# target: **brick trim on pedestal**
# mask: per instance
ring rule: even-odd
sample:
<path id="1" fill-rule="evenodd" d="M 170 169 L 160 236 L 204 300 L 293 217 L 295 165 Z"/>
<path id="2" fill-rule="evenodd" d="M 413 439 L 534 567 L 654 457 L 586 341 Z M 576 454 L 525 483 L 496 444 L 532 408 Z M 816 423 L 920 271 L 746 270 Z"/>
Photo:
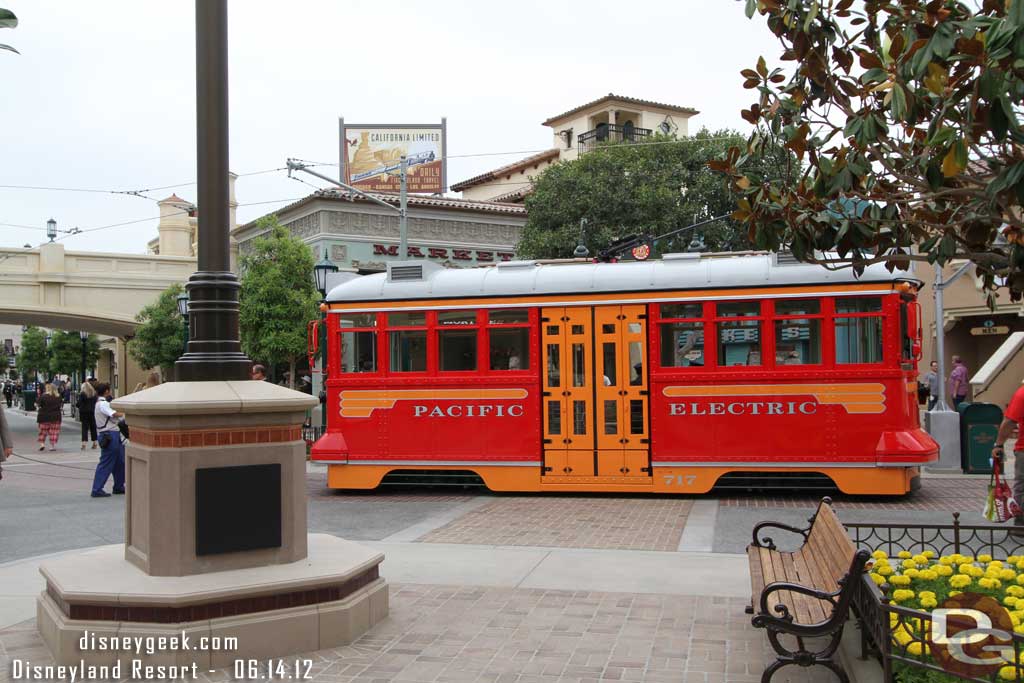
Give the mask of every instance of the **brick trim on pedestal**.
<path id="1" fill-rule="evenodd" d="M 47 582 L 47 593 L 66 618 L 75 620 L 146 623 L 183 623 L 332 602 L 344 599 L 379 578 L 379 565 L 375 566 L 343 583 L 287 593 L 219 601 L 183 606 L 160 606 L 123 604 L 115 605 L 99 605 L 71 602 L 61 598 L 57 590 Z"/>
<path id="2" fill-rule="evenodd" d="M 131 426 L 131 441 L 143 446 L 162 448 L 182 448 L 247 444 L 288 442 L 302 440 L 302 426 L 264 426 L 254 425 L 241 428 L 222 428 L 191 430 L 152 430 Z"/>

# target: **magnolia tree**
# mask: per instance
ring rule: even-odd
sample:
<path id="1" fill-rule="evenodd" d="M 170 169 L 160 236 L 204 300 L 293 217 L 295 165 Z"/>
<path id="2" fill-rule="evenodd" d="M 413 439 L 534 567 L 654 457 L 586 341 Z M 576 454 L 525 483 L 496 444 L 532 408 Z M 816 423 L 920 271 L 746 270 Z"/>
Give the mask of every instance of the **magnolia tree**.
<path id="1" fill-rule="evenodd" d="M 736 147 L 711 167 L 727 174 L 729 186 L 742 195 L 734 218 L 742 222 L 757 247 L 774 250 L 787 247 L 801 260 L 860 270 L 880 261 L 895 269 L 915 260 L 941 264 L 964 257 L 976 264 L 991 297 L 1004 276 L 1015 300 L 1024 289 L 1024 131 L 1020 123 L 1024 86 L 1024 0 L 981 0 L 971 3 L 948 0 L 745 0 L 748 18 L 759 12 L 781 45 L 777 66 L 762 57 L 753 68 L 742 71 L 745 87 L 756 92 L 757 99 L 741 116 L 756 127 L 744 147 Z M 767 146 L 782 143 L 805 163 L 798 181 L 791 184 L 769 178 L 757 181 L 747 171 Z"/>

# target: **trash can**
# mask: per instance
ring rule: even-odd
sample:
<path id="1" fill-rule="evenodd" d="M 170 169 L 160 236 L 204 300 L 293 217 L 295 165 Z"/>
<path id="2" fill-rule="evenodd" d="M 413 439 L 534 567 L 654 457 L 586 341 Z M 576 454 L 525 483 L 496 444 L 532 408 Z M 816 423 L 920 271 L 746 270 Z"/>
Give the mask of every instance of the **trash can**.
<path id="1" fill-rule="evenodd" d="M 960 416 L 961 462 L 963 472 L 971 474 L 987 474 L 992 472 L 991 454 L 1003 416 L 1003 411 L 998 405 L 986 403 L 962 403 L 958 408 Z"/>
<path id="2" fill-rule="evenodd" d="M 36 411 L 36 391 L 34 390 L 23 390 L 23 399 L 24 401 L 23 410 L 28 411 Z"/>

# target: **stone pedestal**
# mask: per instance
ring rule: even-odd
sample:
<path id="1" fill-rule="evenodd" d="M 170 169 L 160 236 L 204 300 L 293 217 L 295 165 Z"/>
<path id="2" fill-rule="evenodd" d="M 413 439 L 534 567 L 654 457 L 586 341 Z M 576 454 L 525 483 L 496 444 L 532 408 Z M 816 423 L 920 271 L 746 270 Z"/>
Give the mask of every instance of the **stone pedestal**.
<path id="1" fill-rule="evenodd" d="M 89 663 L 102 665 L 169 664 L 207 669 L 229 666 L 237 659 L 279 657 L 348 644 L 388 614 L 387 584 L 379 575 L 381 554 L 329 535 L 306 533 L 305 445 L 300 432 L 306 409 L 317 403 L 316 398 L 261 381 L 171 382 L 115 401 L 113 407 L 127 415 L 132 437 L 126 453 L 127 495 L 126 544 L 92 549 L 46 561 L 40 567 L 48 586 L 38 599 L 37 626 L 58 664 Z M 194 641 L 207 636 L 237 638 L 237 647 L 176 649 L 148 654 L 101 650 L 79 642 L 86 631 L 98 635 L 164 636 L 190 634 Z"/>

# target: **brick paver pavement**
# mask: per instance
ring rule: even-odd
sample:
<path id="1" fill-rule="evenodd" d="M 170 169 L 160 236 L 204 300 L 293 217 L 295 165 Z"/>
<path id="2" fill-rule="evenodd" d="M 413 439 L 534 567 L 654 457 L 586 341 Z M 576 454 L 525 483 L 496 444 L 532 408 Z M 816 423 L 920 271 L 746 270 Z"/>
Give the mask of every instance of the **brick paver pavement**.
<path id="1" fill-rule="evenodd" d="M 894 511 L 907 510 L 939 512 L 964 511 L 966 501 L 972 501 L 979 512 L 984 502 L 990 478 L 986 474 L 960 477 L 941 477 L 924 478 L 919 491 L 900 497 L 886 497 L 850 496 L 839 493 L 789 494 L 774 492 L 757 492 L 738 494 L 719 494 L 720 505 L 727 507 L 777 508 L 815 508 L 823 495 L 828 495 L 845 509 L 854 510 Z"/>
<path id="2" fill-rule="evenodd" d="M 420 542 L 515 546 L 676 551 L 692 502 L 688 499 L 558 497 L 538 496 L 496 499 L 421 537 Z"/>
<path id="3" fill-rule="evenodd" d="M 741 599 L 538 590 L 531 589 L 398 585 L 391 587 L 390 617 L 350 646 L 313 653 L 313 680 L 329 683 L 365 682 L 424 683 L 596 683 L 600 681 L 649 681 L 653 683 L 757 682 L 766 664 L 773 659 L 763 632 L 752 628 Z M 43 664 L 52 662 L 35 630 L 34 621 L 28 621 L 0 632 L 0 680 L 10 676 L 10 659 L 15 657 Z M 788 667 L 776 674 L 775 681 L 833 681 L 830 673 L 820 668 L 807 669 Z M 232 680 L 231 671 L 200 675 L 200 680 L 221 683 Z"/>

